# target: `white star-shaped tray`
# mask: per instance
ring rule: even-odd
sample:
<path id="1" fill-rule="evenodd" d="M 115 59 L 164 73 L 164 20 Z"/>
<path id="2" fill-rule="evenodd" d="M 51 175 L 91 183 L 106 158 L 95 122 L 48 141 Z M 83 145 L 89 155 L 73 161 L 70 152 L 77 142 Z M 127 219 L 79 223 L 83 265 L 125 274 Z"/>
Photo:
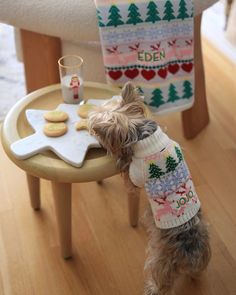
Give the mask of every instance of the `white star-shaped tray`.
<path id="1" fill-rule="evenodd" d="M 77 131 L 75 128 L 75 123 L 82 119 L 77 115 L 78 105 L 68 104 L 60 104 L 56 109 L 66 112 L 69 116 L 69 118 L 66 122 L 68 129 L 67 133 L 60 137 L 49 137 L 44 134 L 43 128 L 46 123 L 43 115 L 49 110 L 40 110 L 30 109 L 26 110 L 26 117 L 31 127 L 35 130 L 34 134 L 17 141 L 11 145 L 11 151 L 17 159 L 23 160 L 47 150 L 51 150 L 61 159 L 75 167 L 81 167 L 85 158 L 87 152 L 89 148 L 100 147 L 100 145 L 95 137 L 89 134 L 89 132 L 85 130 Z M 101 100 L 91 99 L 86 102 L 93 104 L 99 105 L 109 100 Z"/>

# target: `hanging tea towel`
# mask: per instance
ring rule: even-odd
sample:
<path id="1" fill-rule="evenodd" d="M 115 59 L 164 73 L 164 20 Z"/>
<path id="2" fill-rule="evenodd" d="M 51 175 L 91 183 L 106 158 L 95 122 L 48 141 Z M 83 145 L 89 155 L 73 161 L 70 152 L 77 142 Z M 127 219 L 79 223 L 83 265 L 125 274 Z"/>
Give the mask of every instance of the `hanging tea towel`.
<path id="1" fill-rule="evenodd" d="M 152 111 L 162 113 L 190 108 L 194 102 L 194 70 L 193 47 L 193 0 L 174 0 L 170 1 L 162 0 L 151 1 L 145 0 L 95 0 L 98 18 L 105 70 L 108 83 L 117 86 L 121 86 L 126 82 L 131 80 L 138 86 L 145 97 L 145 103 L 151 107 Z"/>

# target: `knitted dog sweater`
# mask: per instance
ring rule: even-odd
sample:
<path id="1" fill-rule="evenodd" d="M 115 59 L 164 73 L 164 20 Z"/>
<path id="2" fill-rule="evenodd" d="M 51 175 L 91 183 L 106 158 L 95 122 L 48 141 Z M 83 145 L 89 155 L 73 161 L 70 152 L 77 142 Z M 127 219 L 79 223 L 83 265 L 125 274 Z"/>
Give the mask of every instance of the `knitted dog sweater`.
<path id="1" fill-rule="evenodd" d="M 131 181 L 138 187 L 145 187 L 152 210 L 156 225 L 159 228 L 165 229 L 180 226 L 188 221 L 196 215 L 200 208 L 200 202 L 196 193 L 189 170 L 185 161 L 179 144 L 172 140 L 158 127 L 155 133 L 134 145 L 134 155 L 131 163 L 129 172 Z"/>

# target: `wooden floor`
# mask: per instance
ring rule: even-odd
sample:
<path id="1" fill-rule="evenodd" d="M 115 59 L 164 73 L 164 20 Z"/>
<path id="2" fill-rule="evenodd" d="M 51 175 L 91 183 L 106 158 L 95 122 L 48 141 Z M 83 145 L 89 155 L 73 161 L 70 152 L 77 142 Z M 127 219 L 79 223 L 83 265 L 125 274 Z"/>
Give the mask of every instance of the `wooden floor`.
<path id="1" fill-rule="evenodd" d="M 53 204 L 51 187 L 49 181 L 42 181 L 41 191 L 42 195 L 42 210 L 36 213 L 30 208 L 25 175 L 8 160 L 0 147 L 0 294 L 9 295 L 63 295 L 142 295 L 143 281 L 143 267 L 147 237 L 141 225 L 137 229 L 129 228 L 127 214 L 127 202 L 124 187 L 119 176 L 107 179 L 102 186 L 92 183 L 77 185 L 73 185 L 73 244 L 74 256 L 73 260 L 64 261 L 60 257 Z M 160 118 L 160 124 L 167 127 L 169 134 L 182 144 L 200 196 L 206 217 L 209 222 L 213 255 L 209 268 L 200 282 L 194 283 L 183 278 L 176 286 L 176 293 L 183 295 L 231 295 L 236 294 L 236 78 L 236 67 L 227 62 L 205 42 L 204 46 L 207 80 L 207 89 L 211 120 L 210 124 L 195 140 L 187 141 L 182 137 L 180 114 L 176 114 Z M 141 204 L 141 214 L 144 210 L 146 201 L 143 193 Z"/>

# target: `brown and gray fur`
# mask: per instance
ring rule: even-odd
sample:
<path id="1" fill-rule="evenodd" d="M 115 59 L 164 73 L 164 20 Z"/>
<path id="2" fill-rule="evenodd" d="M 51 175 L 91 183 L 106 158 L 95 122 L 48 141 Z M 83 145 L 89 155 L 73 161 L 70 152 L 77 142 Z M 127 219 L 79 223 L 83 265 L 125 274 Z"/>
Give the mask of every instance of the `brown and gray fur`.
<path id="1" fill-rule="evenodd" d="M 156 227 L 150 207 L 146 213 L 144 219 L 149 237 L 149 241 L 147 250 L 148 256 L 145 265 L 146 280 L 144 290 L 144 295 L 160 295 L 169 294 L 173 288 L 175 279 L 181 274 L 185 274 L 196 279 L 207 266 L 211 256 L 211 252 L 209 244 L 209 237 L 207 227 L 202 217 L 201 211 L 193 218 L 188 222 L 181 226 L 169 229 L 160 229 Z M 138 189 L 131 182 L 128 175 L 129 164 L 131 163 L 133 154 L 133 145 L 137 142 L 149 136 L 155 132 L 157 128 L 157 123 L 146 118 L 145 109 L 142 98 L 131 83 L 127 83 L 122 90 L 121 95 L 122 99 L 117 106 L 113 106 L 92 114 L 89 119 L 89 125 L 91 133 L 95 134 L 101 144 L 111 154 L 117 157 L 117 164 L 124 176 L 126 185 L 129 191 L 134 191 Z"/>

